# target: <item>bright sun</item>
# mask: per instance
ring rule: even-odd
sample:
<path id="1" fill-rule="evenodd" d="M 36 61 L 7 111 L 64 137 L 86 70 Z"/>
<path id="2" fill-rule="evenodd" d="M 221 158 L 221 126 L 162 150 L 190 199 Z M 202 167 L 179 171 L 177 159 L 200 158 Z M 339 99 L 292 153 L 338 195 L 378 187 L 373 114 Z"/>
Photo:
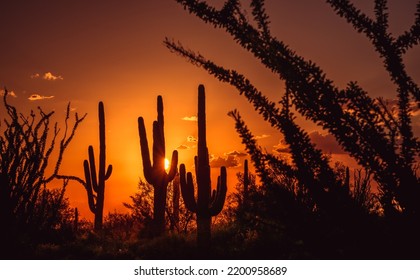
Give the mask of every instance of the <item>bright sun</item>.
<path id="1" fill-rule="evenodd" d="M 168 159 L 166 157 L 164 161 L 164 166 L 165 170 L 168 170 L 169 168 L 170 163 Z"/>

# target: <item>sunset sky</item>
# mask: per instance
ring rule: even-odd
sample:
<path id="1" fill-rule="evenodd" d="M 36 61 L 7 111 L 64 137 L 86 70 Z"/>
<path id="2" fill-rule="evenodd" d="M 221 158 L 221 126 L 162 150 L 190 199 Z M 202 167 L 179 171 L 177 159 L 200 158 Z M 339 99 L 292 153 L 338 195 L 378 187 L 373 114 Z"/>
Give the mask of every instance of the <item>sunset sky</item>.
<path id="1" fill-rule="evenodd" d="M 238 109 L 254 134 L 258 136 L 260 145 L 271 151 L 281 147 L 281 135 L 266 124 L 234 87 L 219 82 L 205 71 L 194 66 L 167 50 L 163 43 L 165 37 L 173 39 L 226 67 L 234 68 L 243 73 L 269 97 L 278 101 L 283 93 L 283 83 L 248 53 L 239 46 L 222 30 L 218 30 L 189 14 L 173 0 L 118 0 L 60 1 L 33 0 L 29 1 L 2 1 L 0 23 L 0 86 L 13 92 L 15 96 L 8 100 L 26 114 L 39 105 L 46 111 L 55 110 L 57 121 L 62 125 L 67 103 L 80 114 L 88 113 L 66 154 L 61 173 L 83 177 L 83 161 L 87 156 L 87 147 L 92 144 L 98 154 L 98 130 L 97 107 L 99 100 L 105 103 L 107 132 L 107 163 L 114 165 L 114 171 L 106 186 L 105 212 L 124 209 L 121 202 L 130 202 L 129 197 L 136 191 L 139 177 L 143 178 L 136 118 L 144 117 L 150 145 L 152 124 L 156 117 L 156 96 L 162 94 L 164 103 L 165 129 L 167 157 L 171 156 L 172 150 L 178 148 L 181 163 L 186 163 L 187 169 L 192 170 L 192 159 L 196 152 L 194 140 L 197 136 L 197 124 L 190 119 L 197 114 L 197 88 L 199 84 L 205 84 L 207 99 L 207 137 L 209 150 L 215 159 L 213 166 L 224 164 L 229 168 L 229 188 L 234 189 L 236 173 L 242 170 L 244 148 L 234 128 L 234 121 L 227 116 L 228 111 Z M 373 97 L 382 96 L 391 100 L 395 98 L 395 88 L 390 82 L 379 57 L 365 37 L 357 33 L 322 0 L 267 0 L 266 7 L 270 16 L 272 32 L 303 57 L 318 64 L 340 88 L 350 81 L 358 81 Z M 390 17 L 391 33 L 399 35 L 413 24 L 416 0 L 391 0 L 390 5 Z M 305 127 L 319 147 L 332 154 L 333 159 L 356 167 L 337 147 L 332 138 L 313 124 L 302 121 L 301 125 Z M 86 192 L 81 185 L 71 184 L 68 189 L 71 206 L 80 208 L 84 217 L 93 217 L 87 208 Z M 408 72 L 416 82 L 420 82 L 420 48 L 416 47 L 404 56 Z M 372 15 L 373 1 L 352 1 L 367 14 Z M 420 131 L 420 121 L 418 115 L 413 119 L 416 136 Z M 207 1 L 220 8 L 223 1 Z M 212 169 L 213 176 L 219 174 L 219 169 Z M 0 118 L 4 119 L 4 111 L 1 105 Z"/>

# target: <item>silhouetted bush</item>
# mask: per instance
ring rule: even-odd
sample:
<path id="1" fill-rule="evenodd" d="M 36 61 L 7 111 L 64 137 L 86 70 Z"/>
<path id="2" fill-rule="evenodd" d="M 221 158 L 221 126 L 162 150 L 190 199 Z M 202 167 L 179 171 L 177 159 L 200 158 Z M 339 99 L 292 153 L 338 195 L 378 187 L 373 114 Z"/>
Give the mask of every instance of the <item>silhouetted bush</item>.
<path id="1" fill-rule="evenodd" d="M 69 128 L 70 110 L 70 103 L 67 107 L 65 119 L 65 127 L 60 140 L 59 135 L 60 130 L 56 122 L 51 129 L 51 119 L 54 112 L 45 113 L 39 106 L 37 115 L 33 110 L 28 117 L 18 112 L 16 108 L 7 102 L 8 93 L 6 89 L 2 100 L 7 114 L 2 123 L 2 133 L 0 137 L 0 149 L 1 153 L 0 166 L 0 221 L 3 233 L 1 254 L 5 257 L 12 257 L 16 255 L 25 256 L 25 251 L 29 250 L 39 242 L 61 240 L 71 232 L 71 213 L 68 202 L 64 195 L 69 180 L 82 180 L 74 176 L 60 175 L 60 167 L 63 160 L 64 153 L 74 136 L 78 126 L 85 116 L 79 118 L 76 112 L 73 126 Z M 63 180 L 61 188 L 55 189 L 49 188 L 50 183 L 55 180 Z M 58 154 L 54 162 L 51 156 L 54 151 Z"/>
<path id="2" fill-rule="evenodd" d="M 405 52 L 420 42 L 420 4 L 417 4 L 416 19 L 410 29 L 399 36 L 394 36 L 389 30 L 387 1 L 375 1 L 374 18 L 369 17 L 348 1 L 326 1 L 340 16 L 345 18 L 357 31 L 366 35 L 383 61 L 384 67 L 396 88 L 398 105 L 396 112 L 392 112 L 382 98 L 373 98 L 355 82 L 349 82 L 347 87 L 341 89 L 314 63 L 303 58 L 270 32 L 269 19 L 262 0 L 251 0 L 249 18 L 238 0 L 227 0 L 219 11 L 204 1 L 177 0 L 186 10 L 215 27 L 222 28 L 242 47 L 250 52 L 265 66 L 285 82 L 285 91 L 279 103 L 271 101 L 243 75 L 234 70 L 227 69 L 169 39 L 165 39 L 166 46 L 172 51 L 186 58 L 192 63 L 203 68 L 218 79 L 236 87 L 240 94 L 245 96 L 259 114 L 283 135 L 292 157 L 292 163 L 262 150 L 236 109 L 228 114 L 235 120 L 237 130 L 252 160 L 263 186 L 260 192 L 264 197 L 263 202 L 255 213 L 264 212 L 265 217 L 275 217 L 276 224 L 283 223 L 291 234 L 296 229 L 303 237 L 303 241 L 314 253 L 318 249 L 325 252 L 318 257 L 367 256 L 370 251 L 376 256 L 390 255 L 383 245 L 392 239 L 388 252 L 400 252 L 405 248 L 411 251 L 404 256 L 414 256 L 420 247 L 418 232 L 420 217 L 420 180 L 416 171 L 420 150 L 420 143 L 413 132 L 411 106 L 420 104 L 420 89 L 407 72 L 403 60 Z M 311 140 L 307 132 L 296 124 L 296 114 L 308 119 L 333 135 L 342 148 L 368 173 L 363 179 L 362 173 L 356 173 L 351 188 L 349 171 L 343 178 L 343 172 L 333 167 L 329 159 Z M 370 189 L 371 176 L 377 184 L 380 192 L 376 203 Z M 370 250 L 362 250 L 370 245 Z M 370 215 L 375 208 L 375 215 Z"/>

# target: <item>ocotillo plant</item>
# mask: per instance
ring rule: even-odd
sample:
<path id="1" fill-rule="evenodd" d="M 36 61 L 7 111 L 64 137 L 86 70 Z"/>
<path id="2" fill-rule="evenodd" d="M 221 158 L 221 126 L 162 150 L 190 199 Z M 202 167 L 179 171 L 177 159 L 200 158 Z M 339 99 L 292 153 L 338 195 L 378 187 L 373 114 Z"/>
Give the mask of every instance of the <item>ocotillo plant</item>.
<path id="1" fill-rule="evenodd" d="M 197 219 L 197 242 L 199 247 L 206 248 L 210 247 L 211 231 L 211 217 L 219 214 L 223 207 L 226 196 L 227 189 L 226 178 L 226 168 L 221 166 L 221 174 L 218 178 L 217 189 L 212 192 L 211 187 L 210 170 L 208 150 L 206 142 L 206 127 L 205 104 L 205 93 L 204 86 L 200 85 L 198 89 L 198 154 L 195 158 L 195 165 L 197 185 L 197 201 L 194 196 L 194 185 L 191 172 L 186 173 L 185 164 L 180 164 L 180 177 L 181 191 L 186 208 L 191 211 L 196 213 Z"/>
<path id="2" fill-rule="evenodd" d="M 153 167 L 151 163 L 147 138 L 143 117 L 138 117 L 138 126 L 143 164 L 144 175 L 147 182 L 153 185 L 154 189 L 154 210 L 153 233 L 157 236 L 165 232 L 165 213 L 167 189 L 168 183 L 173 180 L 177 172 L 178 154 L 175 149 L 172 154 L 171 165 L 168 172 L 165 171 L 165 146 L 164 127 L 163 104 L 162 96 L 157 96 L 157 121 L 153 121 Z"/>
<path id="3" fill-rule="evenodd" d="M 84 160 L 84 170 L 86 182 L 85 187 L 87 191 L 89 207 L 92 212 L 95 216 L 94 221 L 94 229 L 99 230 L 102 228 L 103 220 L 104 195 L 105 191 L 105 181 L 111 176 L 112 170 L 112 165 L 107 166 L 109 167 L 105 171 L 106 161 L 105 152 L 106 148 L 105 143 L 105 118 L 103 102 L 99 102 L 98 110 L 99 112 L 99 133 L 100 135 L 99 140 L 100 144 L 99 153 L 99 168 L 97 173 L 93 146 L 88 147 L 89 160 Z M 93 194 L 94 191 L 96 195 Z"/>

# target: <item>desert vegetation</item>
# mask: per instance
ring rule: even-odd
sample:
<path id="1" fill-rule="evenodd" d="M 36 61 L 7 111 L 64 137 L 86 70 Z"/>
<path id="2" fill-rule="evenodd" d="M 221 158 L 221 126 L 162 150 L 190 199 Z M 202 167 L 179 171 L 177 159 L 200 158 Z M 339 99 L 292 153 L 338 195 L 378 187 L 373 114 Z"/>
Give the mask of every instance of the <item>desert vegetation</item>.
<path id="1" fill-rule="evenodd" d="M 64 136 L 59 140 L 59 125 L 49 123 L 54 112 L 46 113 L 41 109 L 26 116 L 9 104 L 6 89 L 2 101 L 7 115 L 1 120 L 0 151 L 0 222 L 5 233 L 1 253 L 2 258 L 123 259 L 409 259 L 419 257 L 420 243 L 420 182 L 418 172 L 420 144 L 412 123 L 413 113 L 420 107 L 420 89 L 405 67 L 404 54 L 420 42 L 420 2 L 417 6 L 415 23 L 400 36 L 393 36 L 389 30 L 387 0 L 375 0 L 373 19 L 360 11 L 349 1 L 326 1 L 336 13 L 369 39 L 395 87 L 397 108 L 391 109 L 384 98 L 374 97 L 353 80 L 344 88 L 339 88 L 319 66 L 299 55 L 280 39 L 271 34 L 269 18 L 262 0 L 251 0 L 248 15 L 239 0 L 227 0 L 219 11 L 204 1 L 175 0 L 189 12 L 215 27 L 224 29 L 239 45 L 248 51 L 283 82 L 284 90 L 279 96 L 280 102 L 272 101 L 243 75 L 232 69 L 228 69 L 170 39 L 165 39 L 165 46 L 223 82 L 231 84 L 269 124 L 283 135 L 291 161 L 262 149 L 237 108 L 228 113 L 250 159 L 243 162 L 243 172 L 238 172 L 236 187 L 226 185 L 226 167 L 220 168 L 220 175 L 213 187 L 210 181 L 209 153 L 206 142 L 205 87 L 198 85 L 198 137 L 195 176 L 182 164 L 178 165 L 178 152 L 173 150 L 170 170 L 164 168 L 165 150 L 163 99 L 157 96 L 157 119 L 153 124 L 153 144 L 151 160 L 143 117 L 138 118 L 139 141 L 145 181 L 140 178 L 137 191 L 124 204 L 129 213 L 103 213 L 105 181 L 112 175 L 112 164 L 106 168 L 105 153 L 105 119 L 104 104 L 99 102 L 99 167 L 97 171 L 92 145 L 88 150 L 88 158 L 83 164 L 85 179 L 61 173 L 60 168 L 66 150 L 85 117 L 76 115 L 70 126 L 70 105 L 66 109 Z M 351 170 L 342 163 L 335 163 L 312 142 L 307 132 L 296 123 L 299 116 L 316 124 L 334 137 L 344 151 L 356 161 L 360 168 Z M 70 179 L 87 189 L 89 207 L 95 215 L 94 223 L 79 218 L 78 210 L 71 208 L 65 192 Z M 49 185 L 54 180 L 62 181 L 62 187 L 53 189 Z M 56 149 L 58 156 L 54 162 L 49 159 Z M 249 162 L 255 169 L 255 175 L 249 171 Z"/>

